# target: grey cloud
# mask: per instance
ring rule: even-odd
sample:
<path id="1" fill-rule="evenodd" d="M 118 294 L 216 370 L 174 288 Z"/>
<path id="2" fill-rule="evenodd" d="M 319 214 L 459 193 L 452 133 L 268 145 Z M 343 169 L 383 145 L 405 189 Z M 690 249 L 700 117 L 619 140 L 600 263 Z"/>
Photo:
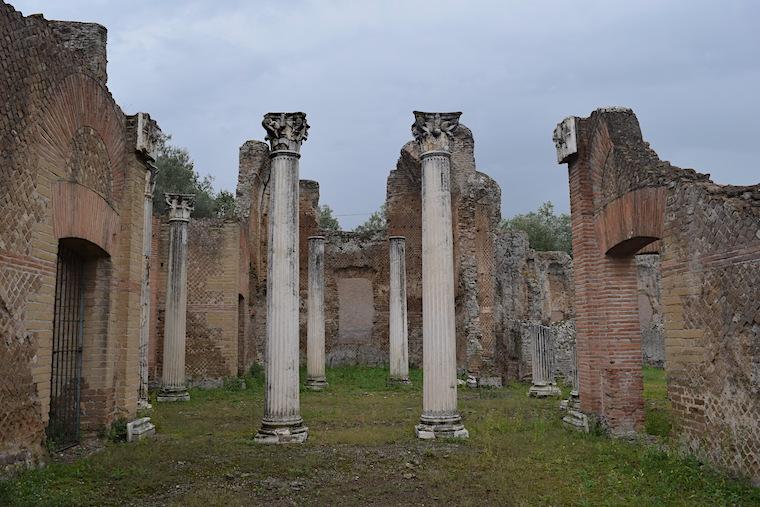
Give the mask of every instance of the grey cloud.
<path id="1" fill-rule="evenodd" d="M 97 21 L 109 28 L 109 86 L 126 112 L 149 111 L 176 142 L 189 148 L 200 171 L 214 174 L 218 188 L 235 188 L 238 146 L 247 139 L 264 137 L 259 121 L 267 110 L 306 110 L 312 127 L 309 141 L 303 146 L 302 177 L 320 180 L 322 199 L 340 214 L 371 212 L 385 199 L 385 180 L 410 132 L 412 109 L 463 110 L 462 120 L 475 133 L 477 165 L 502 185 L 504 215 L 527 211 L 550 199 L 565 211 L 568 205 L 566 168 L 556 165 L 550 136 L 555 123 L 570 114 L 585 115 L 602 105 L 628 105 L 638 113 L 645 136 L 664 159 L 709 173 L 719 182 L 752 183 L 759 181 L 754 150 L 760 107 L 754 93 L 760 88 L 760 34 L 753 25 L 760 16 L 760 4 L 752 1 L 718 2 L 680 0 L 627 2 L 587 1 L 498 2 L 494 1 L 452 2 L 443 1 L 159 2 L 137 0 L 132 2 L 27 0 L 12 2 L 26 14 L 43 11 L 47 18 Z M 350 228 L 364 217 L 348 217 L 341 222 Z"/>

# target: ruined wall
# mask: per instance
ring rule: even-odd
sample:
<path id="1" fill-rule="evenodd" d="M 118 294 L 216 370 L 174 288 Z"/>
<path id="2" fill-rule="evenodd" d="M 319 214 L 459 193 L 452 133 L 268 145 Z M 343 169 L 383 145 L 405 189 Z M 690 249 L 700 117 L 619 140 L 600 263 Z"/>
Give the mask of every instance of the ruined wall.
<path id="1" fill-rule="evenodd" d="M 664 329 L 661 300 L 661 292 L 660 259 L 659 254 L 636 255 L 636 264 L 638 280 L 639 315 L 641 334 L 642 356 L 644 364 L 661 368 L 665 366 L 665 352 Z"/>
<path id="2" fill-rule="evenodd" d="M 242 227 L 247 232 L 240 237 L 245 239 L 247 247 L 245 251 L 248 258 L 248 277 L 241 270 L 241 276 L 247 279 L 248 290 L 243 293 L 248 314 L 246 321 L 244 362 L 241 366 L 245 371 L 255 362 L 261 363 L 264 357 L 266 333 L 266 313 L 267 249 L 269 198 L 270 161 L 268 144 L 260 141 L 248 140 L 239 149 L 239 171 L 236 195 L 238 216 Z"/>
<path id="3" fill-rule="evenodd" d="M 537 252 L 529 247 L 527 234 L 519 231 L 500 230 L 497 235 L 495 256 L 496 296 L 496 307 L 495 320 L 498 351 L 505 378 L 529 379 L 531 375 L 531 343 L 527 329 L 532 324 L 542 324 L 551 327 L 558 375 L 567 380 L 572 379 L 574 338 L 574 290 L 571 258 L 565 252 Z"/>
<path id="4" fill-rule="evenodd" d="M 331 232 L 326 234 L 325 268 L 326 360 L 328 365 L 353 364 L 379 365 L 388 363 L 389 331 L 389 269 L 388 242 L 384 234 L 377 235 L 348 232 Z"/>
<path id="5" fill-rule="evenodd" d="M 188 227 L 187 316 L 187 327 L 185 368 L 189 386 L 219 386 L 225 378 L 237 375 L 239 367 L 238 363 L 241 281 L 240 266 L 241 262 L 240 227 L 239 222 L 221 219 L 204 218 L 191 220 Z M 153 264 L 157 273 L 157 303 L 156 307 L 157 321 L 152 340 L 156 345 L 153 361 L 159 380 L 163 356 L 164 321 L 168 251 L 169 245 L 169 224 L 163 220 L 157 229 L 158 239 Z"/>
<path id="6" fill-rule="evenodd" d="M 750 477 L 756 485 L 760 484 L 760 343 L 760 184 L 753 187 L 723 187 L 706 182 L 682 183 L 668 194 L 662 260 L 662 301 L 664 308 L 666 359 L 668 375 L 668 393 L 680 427 L 680 440 L 689 449 L 728 469 Z"/>
<path id="7" fill-rule="evenodd" d="M 495 281 L 493 268 L 495 232 L 500 219 L 500 188 L 491 178 L 475 169 L 473 135 L 467 127 L 459 125 L 452 142 L 451 190 L 454 250 L 457 357 L 458 369 L 476 378 L 492 379 L 501 375 L 496 354 L 496 341 L 494 316 L 495 292 Z M 421 188 L 419 150 L 417 143 L 409 142 L 403 147 L 396 167 L 388 176 L 386 204 L 389 234 L 406 237 L 407 269 L 407 284 L 410 363 L 421 364 L 422 329 L 421 250 Z"/>
<path id="8" fill-rule="evenodd" d="M 570 118 L 564 125 L 574 124 L 577 143 L 564 134 L 557 136 L 559 159 L 569 163 L 576 282 L 578 342 L 581 382 L 581 407 L 599 415 L 618 429 L 639 428 L 643 421 L 638 300 L 634 254 L 649 243 L 660 239 L 662 297 L 669 396 L 672 404 L 678 438 L 686 448 L 720 466 L 760 482 L 760 316 L 760 185 L 741 187 L 715 185 L 707 176 L 663 162 L 642 138 L 638 121 L 630 108 L 606 108 L 595 111 L 589 118 Z"/>
<path id="9" fill-rule="evenodd" d="M 141 272 L 142 208 L 146 166 L 136 157 L 134 144 L 128 141 L 126 119 L 105 85 L 105 29 L 99 25 L 48 21 L 38 15 L 27 17 L 0 1 L 0 88 L 3 98 L 0 104 L 0 257 L 0 425 L 0 471 L 19 463 L 31 463 L 44 454 L 45 429 L 49 416 L 56 261 L 59 240 L 66 240 L 86 258 L 85 315 L 101 314 L 85 324 L 82 387 L 82 421 L 84 431 L 105 427 L 117 416 L 131 416 L 137 408 L 137 343 L 139 335 L 139 301 Z"/>

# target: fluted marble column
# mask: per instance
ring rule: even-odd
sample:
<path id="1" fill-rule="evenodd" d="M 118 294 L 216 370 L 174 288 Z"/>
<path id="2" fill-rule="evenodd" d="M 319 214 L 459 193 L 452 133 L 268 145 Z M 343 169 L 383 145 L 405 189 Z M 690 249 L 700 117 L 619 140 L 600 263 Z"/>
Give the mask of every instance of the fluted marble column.
<path id="1" fill-rule="evenodd" d="M 194 194 L 187 194 L 165 193 L 169 211 L 170 236 L 166 295 L 162 379 L 162 386 L 157 397 L 157 401 L 189 401 L 189 395 L 186 387 L 185 368 L 187 286 L 187 257 L 188 223 L 194 207 Z"/>
<path id="2" fill-rule="evenodd" d="M 265 412 L 261 426 L 254 440 L 261 443 L 300 443 L 307 439 L 308 431 L 300 415 L 299 380 L 299 228 L 298 211 L 300 146 L 307 136 L 308 127 L 305 113 L 266 113 L 262 124 L 267 132 L 266 138 L 271 147 L 270 205 L 269 214 L 267 299 L 267 329 L 265 367 L 266 380 L 265 401 Z"/>
<path id="3" fill-rule="evenodd" d="M 148 393 L 148 368 L 150 316 L 151 309 L 150 264 L 152 245 L 152 228 L 153 200 L 157 171 L 152 159 L 147 161 L 147 166 L 144 196 L 143 225 L 143 268 L 141 290 L 141 308 L 139 354 L 139 373 L 138 408 L 151 408 Z"/>
<path id="4" fill-rule="evenodd" d="M 390 287 L 389 294 L 389 355 L 390 367 L 389 382 L 394 383 L 409 383 L 407 308 L 406 285 L 405 250 L 405 237 L 399 236 L 390 236 L 389 242 Z"/>
<path id="5" fill-rule="evenodd" d="M 561 394 L 560 389 L 556 386 L 554 376 L 554 354 L 550 328 L 542 325 L 533 325 L 529 331 L 531 336 L 532 348 L 532 385 L 529 391 L 529 395 L 535 397 L 541 397 L 558 396 Z"/>
<path id="6" fill-rule="evenodd" d="M 324 304 L 324 260 L 325 238 L 321 236 L 313 236 L 308 238 L 308 283 L 307 318 L 307 379 L 305 384 L 307 388 L 317 391 L 324 389 L 328 385 L 325 374 L 325 327 Z"/>
<path id="7" fill-rule="evenodd" d="M 460 113 L 427 113 L 414 111 L 415 121 L 411 130 L 421 149 L 422 183 L 422 249 L 423 325 L 423 411 L 415 432 L 419 438 L 426 439 L 441 437 L 468 438 L 468 432 L 463 426 L 457 406 L 456 347 L 452 220 L 451 211 L 450 176 L 451 142 L 455 130 L 458 126 Z"/>

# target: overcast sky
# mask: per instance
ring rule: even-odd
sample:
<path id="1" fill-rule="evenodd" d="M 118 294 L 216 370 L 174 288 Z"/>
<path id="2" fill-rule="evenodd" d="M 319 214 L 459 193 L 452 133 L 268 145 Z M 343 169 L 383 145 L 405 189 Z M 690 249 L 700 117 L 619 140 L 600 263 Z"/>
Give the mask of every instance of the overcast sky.
<path id="1" fill-rule="evenodd" d="M 477 166 L 501 184 L 504 216 L 530 211 L 549 199 L 562 211 L 569 210 L 566 167 L 556 165 L 551 135 L 555 124 L 567 115 L 587 116 L 594 108 L 616 104 L 634 108 L 645 136 L 663 160 L 709 173 L 720 183 L 760 183 L 758 160 L 760 125 L 760 1 L 609 1 L 411 1 L 302 1 L 10 0 L 25 15 L 41 12 L 46 18 L 98 22 L 108 27 L 109 87 L 125 113 L 149 112 L 176 144 L 189 149 L 199 172 L 214 175 L 216 188 L 235 191 L 239 147 L 246 139 L 263 139 L 262 115 L 269 111 L 306 111 L 311 130 L 302 150 L 301 178 L 320 181 L 322 203 L 330 204 L 338 215 L 369 214 L 384 202 L 386 178 L 403 144 L 411 138 L 412 110 L 463 111 L 461 121 L 474 131 Z M 367 216 L 340 216 L 343 227 L 353 227 Z"/>

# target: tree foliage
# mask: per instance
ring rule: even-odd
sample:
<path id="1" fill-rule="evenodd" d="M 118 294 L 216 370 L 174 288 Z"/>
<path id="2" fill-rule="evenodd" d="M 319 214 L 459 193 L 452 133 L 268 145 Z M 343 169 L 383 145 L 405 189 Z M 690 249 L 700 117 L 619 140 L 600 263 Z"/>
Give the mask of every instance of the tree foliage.
<path id="1" fill-rule="evenodd" d="M 319 210 L 319 225 L 320 229 L 332 231 L 336 231 L 340 230 L 340 225 L 338 219 L 334 216 L 332 208 L 328 205 L 320 205 Z"/>
<path id="2" fill-rule="evenodd" d="M 365 222 L 354 229 L 355 232 L 364 233 L 385 233 L 387 230 L 387 222 L 386 207 L 384 203 L 378 211 L 371 214 L 369 218 Z"/>
<path id="3" fill-rule="evenodd" d="M 162 215 L 168 211 L 163 193 L 190 193 L 195 194 L 195 208 L 192 214 L 193 218 L 206 218 L 210 217 L 233 218 L 235 214 L 235 197 L 231 192 L 223 190 L 216 194 L 213 189 L 213 177 L 209 175 L 201 177 L 195 169 L 194 164 L 187 149 L 168 144 L 170 137 L 166 136 L 163 140 L 156 163 L 158 170 L 153 201 L 153 214 Z"/>
<path id="4" fill-rule="evenodd" d="M 222 190 L 215 196 L 215 216 L 222 218 L 229 218 L 231 219 L 236 217 L 237 203 L 234 195 L 230 192 L 226 190 Z"/>
<path id="5" fill-rule="evenodd" d="M 537 211 L 516 215 L 510 219 L 503 220 L 501 226 L 505 228 L 524 231 L 528 234 L 530 247 L 539 251 L 564 251 L 572 255 L 572 234 L 570 218 L 569 214 L 555 214 L 554 205 L 548 201 L 541 205 Z"/>

